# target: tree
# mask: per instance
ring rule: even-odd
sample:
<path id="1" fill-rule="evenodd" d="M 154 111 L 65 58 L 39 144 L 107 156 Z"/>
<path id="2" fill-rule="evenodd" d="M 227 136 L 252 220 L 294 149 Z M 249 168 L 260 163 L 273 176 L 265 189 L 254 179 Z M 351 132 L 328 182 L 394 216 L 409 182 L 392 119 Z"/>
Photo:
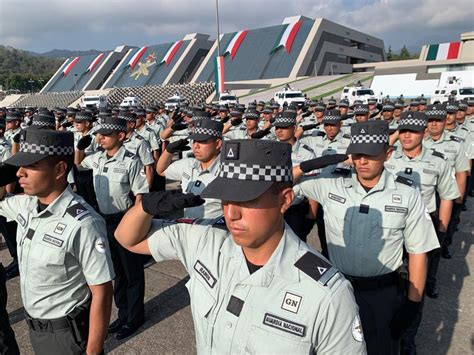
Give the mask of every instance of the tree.
<path id="1" fill-rule="evenodd" d="M 393 55 L 391 46 L 390 45 L 386 54 L 387 61 L 389 61 L 393 60 L 392 57 L 393 59 Z"/>
<path id="2" fill-rule="evenodd" d="M 406 60 L 411 59 L 411 56 L 407 48 L 406 49 L 406 45 L 403 45 L 402 49 L 400 51 L 399 60 Z"/>

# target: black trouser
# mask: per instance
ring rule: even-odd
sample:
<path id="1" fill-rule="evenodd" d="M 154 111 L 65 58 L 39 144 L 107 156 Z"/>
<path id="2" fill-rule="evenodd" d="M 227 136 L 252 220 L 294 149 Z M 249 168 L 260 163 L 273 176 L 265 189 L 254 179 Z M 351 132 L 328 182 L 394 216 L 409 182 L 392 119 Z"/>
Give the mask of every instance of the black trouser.
<path id="1" fill-rule="evenodd" d="M 75 176 L 75 180 L 77 192 L 90 206 L 97 210 L 98 206 L 97 203 L 96 196 L 93 184 L 93 178 L 92 169 L 88 170 L 82 170 L 74 169 Z"/>
<path id="2" fill-rule="evenodd" d="M 427 279 L 426 284 L 427 287 L 433 287 L 436 283 L 437 278 L 436 278 L 440 260 L 441 256 L 441 248 L 437 248 L 430 251 L 427 256 L 428 258 Z M 435 230 L 437 231 L 437 235 L 440 246 L 443 246 L 444 242 L 444 237 L 438 233 L 439 219 L 437 212 L 431 213 L 431 217 Z"/>
<path id="3" fill-rule="evenodd" d="M 0 354 L 11 355 L 15 354 L 19 354 L 19 350 L 15 337 L 14 333 L 10 325 L 8 313 L 6 309 L 7 303 L 7 297 L 6 280 L 5 271 L 3 266 L 0 262 Z"/>
<path id="4" fill-rule="evenodd" d="M 371 355 L 394 355 L 399 353 L 399 341 L 391 339 L 390 324 L 395 314 L 401 306 L 402 297 L 397 274 L 392 273 L 380 277 L 362 278 L 346 276 L 353 286 L 356 302 L 359 308 L 359 312 L 368 354 Z"/>
<path id="5" fill-rule="evenodd" d="M 7 245 L 7 247 L 12 258 L 16 260 L 17 258 L 17 250 L 16 237 L 17 223 L 14 221 L 7 222 L 5 217 L 1 216 L 0 217 L 0 232 L 3 235 Z"/>
<path id="6" fill-rule="evenodd" d="M 451 216 L 448 227 L 447 233 L 443 246 L 449 246 L 452 244 L 453 236 L 456 230 L 457 225 L 460 217 L 461 209 L 461 204 L 454 202 L 453 205 Z"/>
<path id="7" fill-rule="evenodd" d="M 322 250 L 321 253 L 322 255 L 329 259 L 328 244 L 327 246 L 326 234 L 324 216 L 324 210 L 322 205 L 318 203 L 318 206 L 316 218 L 316 222 L 318 229 L 318 235 L 320 242 Z"/>
<path id="8" fill-rule="evenodd" d="M 114 267 L 115 274 L 114 287 L 114 299 L 118 312 L 118 318 L 121 323 L 126 323 L 133 327 L 140 325 L 144 319 L 144 297 L 145 283 L 144 276 L 143 259 L 142 255 L 133 253 L 122 247 L 114 237 L 114 233 L 123 215 L 123 213 L 111 215 L 103 215 L 106 222 L 107 234 L 111 251 L 111 255 Z"/>
<path id="9" fill-rule="evenodd" d="M 25 318 L 29 328 L 30 340 L 35 354 L 53 355 L 72 354 L 85 354 L 88 340 L 89 331 L 90 303 L 77 307 L 68 315 L 62 318 L 46 320 L 33 319 L 25 312 Z"/>
<path id="10" fill-rule="evenodd" d="M 307 200 L 305 200 L 300 203 L 293 205 L 285 212 L 284 217 L 285 221 L 300 239 L 305 242 L 307 241 L 307 237 L 314 225 L 314 220 L 308 218 L 309 204 Z"/>

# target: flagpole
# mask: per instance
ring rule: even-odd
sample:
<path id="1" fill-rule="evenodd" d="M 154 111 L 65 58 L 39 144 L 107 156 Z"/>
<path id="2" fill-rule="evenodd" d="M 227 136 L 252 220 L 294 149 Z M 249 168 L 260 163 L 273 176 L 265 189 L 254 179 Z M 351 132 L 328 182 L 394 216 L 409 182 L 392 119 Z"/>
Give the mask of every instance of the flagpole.
<path id="1" fill-rule="evenodd" d="M 220 56 L 221 51 L 220 50 L 220 36 L 219 19 L 219 9 L 218 0 L 215 1 L 216 5 L 216 15 L 217 33 L 217 56 Z"/>

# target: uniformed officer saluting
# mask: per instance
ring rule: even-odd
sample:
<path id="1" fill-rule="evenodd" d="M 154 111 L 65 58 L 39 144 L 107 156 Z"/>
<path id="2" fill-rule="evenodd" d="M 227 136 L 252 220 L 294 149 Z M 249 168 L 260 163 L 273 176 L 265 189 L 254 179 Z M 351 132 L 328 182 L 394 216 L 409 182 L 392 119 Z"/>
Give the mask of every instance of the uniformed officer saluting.
<path id="1" fill-rule="evenodd" d="M 116 236 L 122 245 L 134 252 L 152 255 L 158 261 L 170 259 L 180 259 L 190 274 L 188 285 L 196 333 L 198 353 L 277 353 L 358 354 L 366 352 L 357 309 L 350 285 L 328 261 L 300 240 L 284 222 L 283 216 L 293 200 L 291 160 L 291 145 L 284 143 L 265 140 L 236 140 L 224 142 L 221 157 L 221 173 L 204 191 L 202 196 L 222 199 L 226 228 L 218 228 L 218 222 L 212 226 L 177 224 L 152 219 L 153 215 L 161 213 L 163 193 L 158 192 L 145 195 L 141 204 L 132 208 L 126 215 L 117 229 Z M 186 195 L 180 198 L 192 203 L 193 199 Z"/>
<path id="2" fill-rule="evenodd" d="M 135 203 L 139 202 L 142 194 L 148 192 L 148 186 L 143 171 L 143 166 L 137 156 L 126 150 L 123 144 L 127 127 L 126 121 L 122 119 L 113 117 L 103 118 L 100 128 L 95 132 L 99 135 L 99 142 L 104 151 L 98 151 L 84 158 L 84 140 L 91 141 L 91 136 L 86 136 L 78 142 L 75 160 L 76 164 L 93 170 L 94 186 L 100 213 L 106 219 L 107 234 L 111 248 L 111 252 L 116 276 L 114 284 L 114 297 L 118 312 L 118 319 L 109 326 L 109 333 L 117 333 L 117 338 L 121 339 L 130 336 L 144 323 L 144 282 L 143 259 L 138 255 L 129 252 L 120 246 L 113 236 L 115 229 L 126 210 L 134 203 L 131 197 L 135 196 Z"/>
<path id="3" fill-rule="evenodd" d="M 388 141 L 388 123 L 381 121 L 371 121 L 354 124 L 351 128 L 351 142 L 346 153 L 351 154 L 355 167 L 355 173 L 339 176 L 333 173 L 309 177 L 294 187 L 295 191 L 318 201 L 324 208 L 327 240 L 330 259 L 348 278 L 353 285 L 357 302 L 359 306 L 368 352 L 372 354 L 398 354 L 398 343 L 403 331 L 410 325 L 419 308 L 426 280 L 427 266 L 427 252 L 439 247 L 436 235 L 430 216 L 426 211 L 419 191 L 412 186 L 410 181 L 401 177 L 395 178 L 392 174 L 384 170 L 384 163 L 390 156 Z M 397 269 L 402 265 L 403 245 L 409 254 L 409 285 L 405 301 L 400 305 L 398 287 L 399 283 Z M 313 161 L 301 163 L 294 171 L 296 178 L 305 171 L 312 170 Z"/>
<path id="4" fill-rule="evenodd" d="M 30 332 L 31 343 L 36 354 L 67 354 L 98 353 L 102 351 L 111 312 L 113 270 L 107 240 L 104 220 L 80 197 L 72 192 L 67 182 L 67 175 L 73 165 L 74 143 L 73 133 L 28 128 L 20 134 L 20 151 L 5 162 L 19 168 L 17 175 L 25 194 L 6 197 L 2 188 L 0 207 L 0 214 L 18 222 L 17 238 L 22 299 Z M 2 169 L 2 176 L 11 174 L 13 167 Z"/>

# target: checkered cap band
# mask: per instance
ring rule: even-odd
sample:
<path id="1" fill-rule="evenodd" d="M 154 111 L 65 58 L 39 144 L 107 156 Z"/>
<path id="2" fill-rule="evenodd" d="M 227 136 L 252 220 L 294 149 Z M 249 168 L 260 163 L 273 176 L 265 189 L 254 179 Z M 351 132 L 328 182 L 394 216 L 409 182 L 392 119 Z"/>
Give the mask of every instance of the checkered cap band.
<path id="1" fill-rule="evenodd" d="M 388 138 L 389 140 L 388 134 L 383 134 L 381 135 L 352 135 L 351 138 L 351 144 L 359 144 L 370 143 L 381 144 L 388 143 Z"/>
<path id="2" fill-rule="evenodd" d="M 280 166 L 260 165 L 254 164 L 250 165 L 241 163 L 223 162 L 221 164 L 221 171 L 219 177 L 230 179 L 235 179 L 247 181 L 270 181 L 281 182 L 292 181 L 292 168 L 289 166 Z"/>
<path id="3" fill-rule="evenodd" d="M 296 124 L 296 118 L 284 117 L 278 117 L 278 115 L 275 119 L 275 124 L 281 123 L 288 124 Z"/>
<path id="4" fill-rule="evenodd" d="M 467 99 L 467 105 L 470 106 L 474 106 L 474 98 L 471 97 Z"/>
<path id="5" fill-rule="evenodd" d="M 418 100 L 413 100 L 410 102 L 410 106 L 416 106 L 420 104 L 420 101 Z"/>
<path id="6" fill-rule="evenodd" d="M 127 131 L 127 129 L 126 125 L 113 124 L 109 123 L 100 123 L 99 129 L 107 129 L 115 131 Z"/>
<path id="7" fill-rule="evenodd" d="M 221 138 L 223 133 L 216 130 L 215 130 L 203 127 L 196 127 L 194 131 L 194 134 L 202 134 L 218 138 Z"/>
<path id="8" fill-rule="evenodd" d="M 368 114 L 369 112 L 368 108 L 366 107 L 356 107 L 354 110 L 354 114 Z"/>
<path id="9" fill-rule="evenodd" d="M 199 116 L 193 115 L 193 121 L 199 121 L 205 119 L 209 119 L 209 117 L 205 116 Z"/>
<path id="10" fill-rule="evenodd" d="M 20 151 L 26 153 L 44 155 L 52 156 L 55 155 L 74 155 L 74 146 L 49 146 L 25 142 L 20 142 Z"/>
<path id="11" fill-rule="evenodd" d="M 457 104 L 448 103 L 446 106 L 446 111 L 457 111 L 459 107 Z"/>
<path id="12" fill-rule="evenodd" d="M 391 104 L 386 104 L 382 106 L 382 110 L 390 111 L 395 109 L 395 106 Z"/>
<path id="13" fill-rule="evenodd" d="M 445 110 L 435 109 L 433 110 L 427 110 L 425 113 L 428 119 L 431 118 L 445 118 L 447 113 Z"/>
<path id="14" fill-rule="evenodd" d="M 127 115 L 129 114 L 125 114 L 123 115 L 119 115 L 118 118 L 121 119 L 131 122 L 133 122 L 137 119 L 136 118 L 134 114 Z"/>
<path id="15" fill-rule="evenodd" d="M 323 118 L 323 122 L 326 121 L 337 121 L 341 120 L 341 117 L 336 115 L 325 115 Z"/>
<path id="16" fill-rule="evenodd" d="M 467 109 L 468 105 L 466 102 L 459 102 L 458 105 L 458 109 L 461 109 L 459 110 L 463 109 L 463 110 Z"/>
<path id="17" fill-rule="evenodd" d="M 326 105 L 322 104 L 317 104 L 315 109 L 318 110 L 326 110 Z"/>
<path id="18" fill-rule="evenodd" d="M 249 118 L 250 119 L 258 119 L 260 117 L 259 114 L 251 112 L 247 112 L 243 114 L 243 118 L 245 119 Z"/>
<path id="19" fill-rule="evenodd" d="M 55 127 L 55 123 L 54 122 L 42 121 L 37 120 L 33 120 L 31 124 L 31 127 Z"/>
<path id="20" fill-rule="evenodd" d="M 417 118 L 402 118 L 399 123 L 399 126 L 416 126 L 425 127 L 426 125 L 426 120 Z"/>

